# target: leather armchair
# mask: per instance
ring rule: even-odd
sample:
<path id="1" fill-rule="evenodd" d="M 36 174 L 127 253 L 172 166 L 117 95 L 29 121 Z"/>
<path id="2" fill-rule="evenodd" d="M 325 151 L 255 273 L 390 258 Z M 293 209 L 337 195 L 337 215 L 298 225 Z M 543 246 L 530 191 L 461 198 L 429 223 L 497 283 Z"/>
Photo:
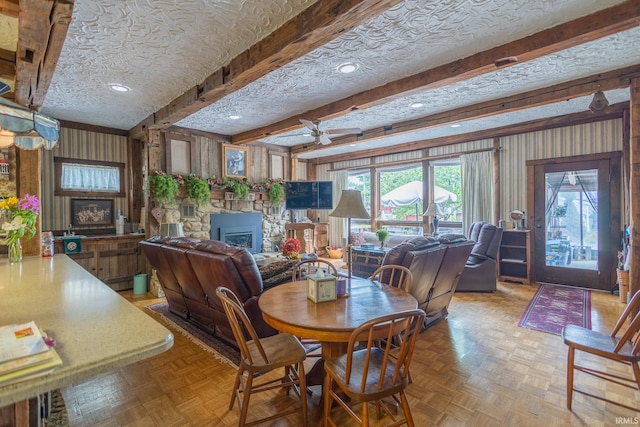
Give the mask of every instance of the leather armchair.
<path id="1" fill-rule="evenodd" d="M 457 286 L 456 291 L 465 292 L 491 292 L 496 290 L 497 276 L 497 270 L 496 261 L 503 233 L 503 229 L 482 221 L 479 221 L 472 224 L 469 230 L 469 239 L 476 242 L 467 261 L 464 269 Z"/>
<path id="2" fill-rule="evenodd" d="M 430 237 L 415 237 L 392 248 L 385 256 L 382 265 L 401 265 L 410 269 L 413 277 L 410 293 L 417 299 L 419 308 L 425 311 L 426 315 L 424 327 L 428 327 L 447 317 L 449 305 L 457 282 L 463 270 L 472 248 L 474 242 L 468 241 L 463 235 L 444 235 L 437 239 Z"/>

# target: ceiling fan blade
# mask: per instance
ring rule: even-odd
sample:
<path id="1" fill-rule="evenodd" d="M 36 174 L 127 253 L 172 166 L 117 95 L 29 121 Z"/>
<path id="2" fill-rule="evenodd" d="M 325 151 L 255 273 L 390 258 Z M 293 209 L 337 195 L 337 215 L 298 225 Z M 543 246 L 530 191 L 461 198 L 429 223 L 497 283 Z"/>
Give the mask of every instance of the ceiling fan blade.
<path id="1" fill-rule="evenodd" d="M 300 119 L 300 122 L 306 126 L 308 128 L 313 131 L 317 129 L 313 122 L 304 119 Z"/>
<path id="2" fill-rule="evenodd" d="M 274 137 L 280 138 L 289 137 L 300 136 L 304 136 L 308 137 L 313 136 L 309 133 L 297 133 L 295 134 L 281 135 L 277 135 Z"/>
<path id="3" fill-rule="evenodd" d="M 343 128 L 341 129 L 330 129 L 325 131 L 326 134 L 359 134 L 363 131 L 359 128 Z"/>
<path id="4" fill-rule="evenodd" d="M 319 141 L 322 145 L 326 145 L 331 143 L 332 142 L 330 138 L 325 134 L 323 132 L 323 134 L 319 136 Z"/>

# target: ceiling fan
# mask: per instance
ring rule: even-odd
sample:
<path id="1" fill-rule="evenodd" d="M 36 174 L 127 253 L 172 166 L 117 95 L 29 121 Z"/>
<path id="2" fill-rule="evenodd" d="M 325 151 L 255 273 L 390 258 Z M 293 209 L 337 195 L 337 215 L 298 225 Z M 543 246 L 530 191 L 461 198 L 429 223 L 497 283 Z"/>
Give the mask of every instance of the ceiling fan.
<path id="1" fill-rule="evenodd" d="M 314 137 L 314 143 L 319 144 L 326 145 L 332 142 L 329 135 L 336 135 L 359 134 L 363 131 L 359 128 L 349 128 L 335 129 L 319 130 L 320 120 L 312 121 L 300 119 L 300 122 L 306 126 L 312 133 L 282 135 L 282 137 L 297 136 L 301 135 Z"/>

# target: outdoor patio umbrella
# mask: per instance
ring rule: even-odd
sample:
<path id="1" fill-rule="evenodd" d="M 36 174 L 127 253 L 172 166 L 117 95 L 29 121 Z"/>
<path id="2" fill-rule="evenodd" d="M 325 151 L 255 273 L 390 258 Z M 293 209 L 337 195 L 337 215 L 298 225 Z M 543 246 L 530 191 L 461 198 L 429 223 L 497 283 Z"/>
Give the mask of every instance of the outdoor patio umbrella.
<path id="1" fill-rule="evenodd" d="M 422 203 L 423 185 L 421 181 L 412 181 L 399 187 L 398 187 L 382 196 L 381 201 L 382 205 L 390 207 L 406 206 L 409 205 Z M 434 186 L 434 203 L 442 203 L 448 200 L 456 201 L 458 196 L 438 186 Z"/>

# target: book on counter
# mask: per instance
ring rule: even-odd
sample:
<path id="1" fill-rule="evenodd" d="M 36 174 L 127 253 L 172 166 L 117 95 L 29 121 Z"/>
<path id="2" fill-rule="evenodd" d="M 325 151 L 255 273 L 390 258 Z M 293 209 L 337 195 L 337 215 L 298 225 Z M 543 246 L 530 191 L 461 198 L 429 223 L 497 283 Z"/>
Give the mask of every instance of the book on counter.
<path id="1" fill-rule="evenodd" d="M 56 351 L 45 343 L 45 336 L 36 325 L 34 321 L 26 323 L 13 325 L 0 326 L 0 386 L 48 374 L 56 367 L 62 365 L 62 361 Z"/>

